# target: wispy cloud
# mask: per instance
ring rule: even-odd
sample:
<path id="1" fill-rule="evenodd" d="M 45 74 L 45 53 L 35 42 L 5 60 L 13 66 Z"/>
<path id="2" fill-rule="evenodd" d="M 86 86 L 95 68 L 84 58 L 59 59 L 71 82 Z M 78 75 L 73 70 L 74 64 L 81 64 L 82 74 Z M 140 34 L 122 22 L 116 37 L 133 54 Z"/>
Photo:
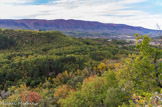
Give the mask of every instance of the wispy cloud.
<path id="1" fill-rule="evenodd" d="M 0 14 L 1 14 L 0 18 L 9 19 L 33 18 L 36 19 L 74 19 L 85 20 L 94 21 L 98 21 L 106 23 L 120 23 L 132 25 L 137 26 L 142 26 L 148 28 L 155 28 L 155 24 L 162 22 L 162 14 L 152 14 L 148 12 L 138 9 L 135 8 L 137 7 L 132 7 L 133 4 L 137 4 L 146 3 L 151 0 L 48 0 L 49 2 L 45 4 L 36 5 L 31 3 L 42 0 L 9 0 L 0 0 Z"/>

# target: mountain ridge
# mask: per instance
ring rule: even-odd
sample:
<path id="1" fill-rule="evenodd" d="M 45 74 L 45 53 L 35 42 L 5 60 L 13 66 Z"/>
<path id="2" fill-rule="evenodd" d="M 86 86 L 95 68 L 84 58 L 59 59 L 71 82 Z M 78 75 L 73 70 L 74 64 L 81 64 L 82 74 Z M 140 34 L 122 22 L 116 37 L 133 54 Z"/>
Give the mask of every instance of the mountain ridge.
<path id="1" fill-rule="evenodd" d="M 1 28 L 18 29 L 38 30 L 57 30 L 69 34 L 66 32 L 80 32 L 86 34 L 84 35 L 91 33 L 92 35 L 97 34 L 103 35 L 103 33 L 106 33 L 108 37 L 109 36 L 126 35 L 134 35 L 135 33 L 144 34 L 148 34 L 152 36 L 157 36 L 157 30 L 149 29 L 141 27 L 137 27 L 124 24 L 105 23 L 103 23 L 95 21 L 88 21 L 69 19 L 70 20 L 60 19 L 53 20 L 37 19 L 15 19 L 17 20 L 11 19 L 0 19 L 0 26 Z M 77 33 L 73 34 L 77 36 Z"/>

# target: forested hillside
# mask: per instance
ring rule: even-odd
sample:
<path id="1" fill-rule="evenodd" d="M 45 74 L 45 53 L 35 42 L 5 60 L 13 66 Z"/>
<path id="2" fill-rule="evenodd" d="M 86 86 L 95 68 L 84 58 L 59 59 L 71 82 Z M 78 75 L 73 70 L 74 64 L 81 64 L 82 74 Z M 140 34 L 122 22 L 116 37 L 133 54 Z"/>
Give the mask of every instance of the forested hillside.
<path id="1" fill-rule="evenodd" d="M 68 37 L 65 35 L 57 31 L 38 31 L 20 30 L 0 29 L 0 98 L 0 102 L 5 102 L 3 106 L 13 106 L 19 107 L 25 105 L 31 106 L 46 107 L 116 107 L 132 107 L 149 105 L 152 106 L 157 106 L 161 105 L 161 92 L 162 85 L 161 81 L 162 63 L 162 52 L 161 47 L 150 46 L 149 43 L 152 40 L 147 36 L 140 36 L 136 33 L 137 42 L 137 46 L 130 46 L 127 42 L 118 40 L 96 39 L 89 39 Z"/>

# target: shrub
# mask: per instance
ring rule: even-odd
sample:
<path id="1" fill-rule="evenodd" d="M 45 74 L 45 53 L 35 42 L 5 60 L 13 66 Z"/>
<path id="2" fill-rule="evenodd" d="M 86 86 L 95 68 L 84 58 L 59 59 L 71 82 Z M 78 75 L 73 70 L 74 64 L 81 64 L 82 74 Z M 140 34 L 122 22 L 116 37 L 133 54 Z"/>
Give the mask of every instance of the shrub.
<path id="1" fill-rule="evenodd" d="M 104 103 L 105 107 L 118 107 L 118 106 L 123 104 L 124 103 L 128 103 L 130 97 L 129 97 L 128 93 L 127 93 L 123 91 L 119 88 L 109 88 L 107 91 L 107 95 L 105 101 L 104 99 Z"/>

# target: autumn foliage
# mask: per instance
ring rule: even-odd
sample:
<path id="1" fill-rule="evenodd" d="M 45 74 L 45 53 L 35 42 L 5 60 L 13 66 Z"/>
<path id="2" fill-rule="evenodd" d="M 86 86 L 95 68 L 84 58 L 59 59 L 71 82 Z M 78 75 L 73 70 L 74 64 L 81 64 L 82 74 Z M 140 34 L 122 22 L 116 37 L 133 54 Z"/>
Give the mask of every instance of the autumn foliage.
<path id="1" fill-rule="evenodd" d="M 37 103 L 40 101 L 41 97 L 37 92 L 33 92 L 29 91 L 27 92 L 23 92 L 21 96 L 21 101 L 24 102 Z"/>

